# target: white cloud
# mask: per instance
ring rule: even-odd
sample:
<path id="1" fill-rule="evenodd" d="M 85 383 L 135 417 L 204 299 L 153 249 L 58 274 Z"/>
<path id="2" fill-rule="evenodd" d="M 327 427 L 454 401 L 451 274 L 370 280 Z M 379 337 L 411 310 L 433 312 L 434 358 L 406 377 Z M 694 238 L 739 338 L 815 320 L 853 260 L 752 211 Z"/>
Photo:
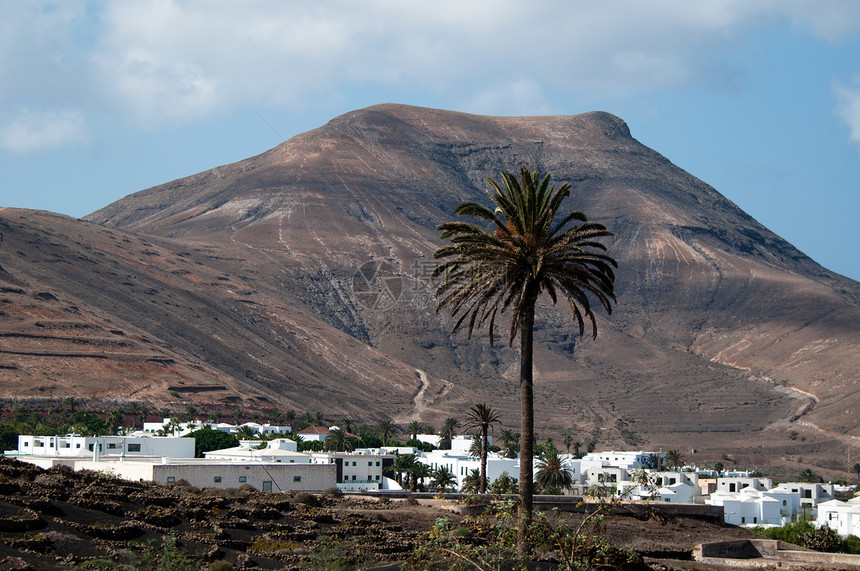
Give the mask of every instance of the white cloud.
<path id="1" fill-rule="evenodd" d="M 103 108 L 136 125 L 154 127 L 192 121 L 247 105 L 301 108 L 340 97 L 353 88 L 422 90 L 481 107 L 472 111 L 505 114 L 542 111 L 551 93 L 626 94 L 701 86 L 710 89 L 731 89 L 743 84 L 744 66 L 726 54 L 768 24 L 787 25 L 832 41 L 860 30 L 860 3 L 853 0 L 710 0 L 701 3 L 682 0 L 575 2 L 552 0 L 469 1 L 333 0 L 323 3 L 268 0 L 140 0 L 124 2 L 79 2 L 0 2 L 0 103 L 21 105 L 36 102 L 47 107 Z"/>
<path id="2" fill-rule="evenodd" d="M 845 122 L 849 129 L 849 137 L 852 142 L 860 143 L 860 76 L 855 77 L 853 86 L 848 86 L 839 82 L 835 82 L 833 88 L 837 98 L 836 114 Z"/>
<path id="3" fill-rule="evenodd" d="M 0 126 L 0 147 L 10 152 L 22 154 L 54 148 L 74 143 L 87 141 L 87 132 L 86 125 L 83 115 L 78 110 L 53 110 L 37 112 L 32 110 L 24 109 L 4 125 Z"/>

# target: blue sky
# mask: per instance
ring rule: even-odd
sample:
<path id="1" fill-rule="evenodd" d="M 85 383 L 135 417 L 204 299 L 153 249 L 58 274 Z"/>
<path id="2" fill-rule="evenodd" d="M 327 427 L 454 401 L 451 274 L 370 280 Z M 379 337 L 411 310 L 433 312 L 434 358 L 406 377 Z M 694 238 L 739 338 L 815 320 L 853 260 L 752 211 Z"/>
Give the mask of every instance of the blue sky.
<path id="1" fill-rule="evenodd" d="M 439 0 L 432 2 L 392 0 L 289 2 L 277 0 L 123 1 L 108 2 L 0 0 L 0 206 L 43 209 L 80 217 L 135 191 L 263 152 L 295 134 L 317 127 L 339 114 L 378 103 L 394 102 L 491 115 L 575 114 L 593 110 L 610 111 L 626 120 L 634 137 L 709 184 L 824 266 L 860 281 L 860 39 L 860 2 L 849 0 L 661 0 L 647 1 Z"/>

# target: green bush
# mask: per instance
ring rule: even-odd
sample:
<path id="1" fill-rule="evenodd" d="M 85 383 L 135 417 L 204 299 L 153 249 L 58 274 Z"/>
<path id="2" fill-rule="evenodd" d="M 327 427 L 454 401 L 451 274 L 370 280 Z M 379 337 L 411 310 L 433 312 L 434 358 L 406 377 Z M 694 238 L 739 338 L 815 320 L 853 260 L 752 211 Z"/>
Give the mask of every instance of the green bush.
<path id="1" fill-rule="evenodd" d="M 800 545 L 809 549 L 817 551 L 830 553 L 844 551 L 843 541 L 835 530 L 827 526 L 823 526 L 819 528 L 802 534 L 800 538 Z"/>

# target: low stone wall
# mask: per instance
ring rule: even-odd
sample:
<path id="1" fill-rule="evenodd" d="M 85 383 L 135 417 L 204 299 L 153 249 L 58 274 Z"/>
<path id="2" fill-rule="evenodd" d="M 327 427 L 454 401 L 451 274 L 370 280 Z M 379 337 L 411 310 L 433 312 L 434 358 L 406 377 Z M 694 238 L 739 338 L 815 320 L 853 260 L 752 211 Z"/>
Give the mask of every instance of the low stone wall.
<path id="1" fill-rule="evenodd" d="M 856 555 L 793 550 L 784 549 L 786 545 L 776 540 L 762 539 L 754 539 L 698 544 L 693 551 L 693 556 L 696 561 L 736 566 L 741 565 L 769 566 L 785 564 L 803 566 L 826 566 L 856 568 L 860 569 L 860 555 Z"/>

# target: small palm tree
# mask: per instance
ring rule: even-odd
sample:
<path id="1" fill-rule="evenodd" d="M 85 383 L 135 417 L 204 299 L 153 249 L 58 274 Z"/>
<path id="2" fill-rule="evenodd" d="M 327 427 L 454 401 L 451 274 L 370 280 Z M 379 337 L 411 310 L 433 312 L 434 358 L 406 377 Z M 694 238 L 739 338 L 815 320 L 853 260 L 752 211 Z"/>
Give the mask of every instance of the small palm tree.
<path id="1" fill-rule="evenodd" d="M 478 492 L 481 484 L 481 478 L 479 470 L 473 468 L 464 479 L 463 484 L 461 487 L 460 492 L 470 494 Z"/>
<path id="2" fill-rule="evenodd" d="M 444 279 L 437 290 L 437 310 L 449 309 L 452 317 L 459 315 L 453 329 L 457 330 L 467 321 L 470 338 L 474 328 L 488 323 L 490 342 L 493 344 L 496 318 L 508 309 L 512 312 L 509 343 L 520 333 L 521 438 L 520 445 L 521 460 L 518 541 L 518 552 L 523 555 L 527 548 L 527 531 L 531 520 L 533 487 L 532 474 L 534 425 L 533 382 L 533 333 L 536 302 L 541 293 L 546 293 L 554 304 L 560 297 L 566 300 L 582 335 L 586 318 L 591 324 L 593 337 L 597 335 L 597 325 L 590 299 L 595 298 L 609 314 L 614 298 L 614 274 L 615 260 L 605 254 L 606 247 L 597 240 L 613 235 L 603 225 L 590 222 L 580 211 L 561 214 L 562 201 L 570 195 L 570 185 L 566 183 L 556 190 L 548 174 L 542 179 L 523 165 L 520 180 L 512 173 L 502 172 L 503 184 L 488 178 L 493 209 L 471 201 L 456 207 L 455 214 L 476 218 L 482 225 L 450 221 L 439 226 L 442 240 L 450 238 L 452 243 L 437 250 L 433 257 L 447 260 L 436 268 L 433 275 Z"/>
<path id="3" fill-rule="evenodd" d="M 487 461 L 488 431 L 493 428 L 493 424 L 499 423 L 499 414 L 491 407 L 485 403 L 479 403 L 472 406 L 467 414 L 466 426 L 480 430 L 480 480 L 479 493 L 483 494 L 486 493 L 487 479 Z"/>
<path id="4" fill-rule="evenodd" d="M 456 477 L 447 466 L 441 466 L 433 471 L 431 484 L 441 493 L 446 493 L 449 488 L 453 488 L 456 481 Z"/>
<path id="5" fill-rule="evenodd" d="M 236 434 L 236 438 L 240 440 L 253 440 L 257 439 L 259 435 L 258 431 L 254 428 L 248 425 L 243 425 L 238 428 Z"/>
<path id="6" fill-rule="evenodd" d="M 573 479 L 569 469 L 554 446 L 549 446 L 544 449 L 543 454 L 539 457 L 536 465 L 538 468 L 535 478 L 537 483 L 540 488 L 546 491 L 553 490 L 559 493 L 563 490 L 572 488 Z"/>

